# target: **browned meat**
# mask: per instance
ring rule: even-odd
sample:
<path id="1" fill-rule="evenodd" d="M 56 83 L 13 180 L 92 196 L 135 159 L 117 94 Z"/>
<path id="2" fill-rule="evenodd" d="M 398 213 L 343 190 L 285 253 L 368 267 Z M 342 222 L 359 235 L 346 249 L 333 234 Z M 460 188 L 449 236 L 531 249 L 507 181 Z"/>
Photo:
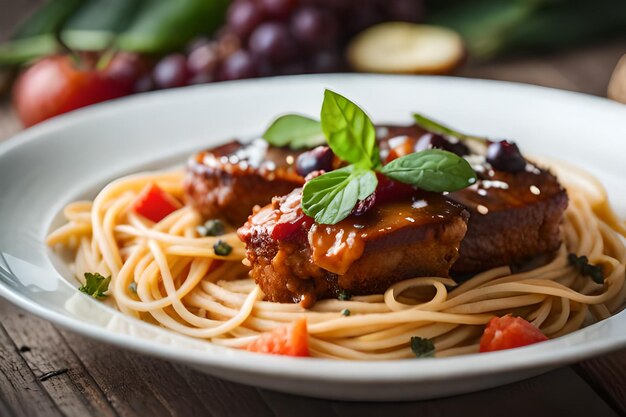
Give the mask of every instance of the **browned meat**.
<path id="1" fill-rule="evenodd" d="M 551 173 L 528 163 L 525 169 L 518 172 L 506 172 L 492 169 L 483 157 L 474 154 L 471 158 L 480 180 L 473 186 L 450 194 L 450 198 L 464 206 L 470 213 L 467 233 L 461 245 L 459 258 L 452 268 L 452 273 L 456 275 L 472 274 L 498 266 L 523 263 L 533 257 L 546 254 L 557 250 L 561 242 L 559 228 L 568 199 L 565 191 Z M 388 139 L 381 142 L 381 149 L 389 148 L 399 156 L 411 152 L 416 148 L 419 137 L 408 132 L 402 132 L 407 136 Z"/>
<path id="2" fill-rule="evenodd" d="M 447 276 L 452 262 L 456 261 L 450 270 L 453 275 L 473 274 L 497 266 L 521 263 L 533 257 L 555 251 L 561 242 L 559 228 L 567 202 L 567 196 L 555 177 L 548 172 L 528 164 L 525 170 L 513 173 L 492 170 L 483 158 L 473 155 L 471 159 L 480 179 L 474 186 L 451 194 L 446 198 L 429 196 L 429 209 L 466 208 L 440 222 L 408 225 L 382 233 L 370 233 L 341 254 L 351 254 L 343 264 L 331 265 L 327 257 L 318 257 L 323 240 L 312 246 L 307 237 L 312 223 L 300 213 L 298 227 L 305 232 L 289 234 L 290 239 L 281 238 L 289 227 L 276 210 L 287 203 L 286 197 L 277 199 L 271 205 L 260 210 L 239 232 L 248 248 L 248 256 L 253 268 L 252 275 L 267 294 L 268 299 L 276 301 L 300 301 L 309 306 L 315 298 L 334 296 L 343 289 L 355 294 L 382 292 L 392 283 L 411 276 L 428 275 Z M 268 204 L 274 196 L 285 195 L 303 183 L 302 177 L 297 174 L 294 165 L 300 152 L 269 147 L 262 140 L 246 145 L 235 142 L 199 154 L 190 160 L 186 184 L 187 198 L 207 217 L 222 217 L 236 225 L 242 224 L 254 206 Z M 414 151 L 424 131 L 415 126 L 401 127 L 385 126 L 377 129 L 382 158 L 394 158 Z M 338 242 L 347 244 L 348 228 L 357 236 L 363 235 L 350 221 L 367 218 L 372 229 L 379 219 L 369 212 L 365 217 L 348 219 L 336 226 L 313 226 L 312 235 L 319 237 L 322 229 L 328 231 L 327 243 L 334 242 L 337 235 L 345 233 Z M 373 211 L 399 209 L 403 207 L 384 205 Z M 458 255 L 454 243 L 465 234 Z M 470 216 L 466 235 L 464 221 L 468 211 Z M 422 210 L 411 214 L 420 218 L 426 211 Z M 381 218 L 393 218 L 391 212 Z"/>
<path id="3" fill-rule="evenodd" d="M 559 229 L 568 200 L 566 193 L 552 173 L 529 165 L 525 171 L 514 173 L 488 171 L 482 174 L 482 178 L 472 187 L 450 194 L 450 198 L 466 207 L 470 212 L 468 231 L 461 245 L 459 258 L 453 266 L 452 271 L 459 274 L 471 274 L 498 266 L 520 263 L 533 257 L 557 250 L 561 242 Z"/>
<path id="4" fill-rule="evenodd" d="M 317 225 L 300 211 L 300 189 L 287 196 L 275 199 L 271 204 L 257 211 L 239 231 L 240 238 L 246 243 L 247 257 L 252 266 L 251 275 L 264 291 L 268 300 L 280 302 L 299 302 L 308 308 L 319 298 L 336 297 L 342 290 L 354 295 L 382 293 L 393 283 L 412 277 L 425 276 L 448 276 L 448 271 L 458 256 L 458 248 L 465 233 L 468 214 L 461 206 L 441 196 L 427 193 L 380 205 L 361 216 L 351 216 L 335 225 Z"/>
<path id="5" fill-rule="evenodd" d="M 255 205 L 266 205 L 274 196 L 287 194 L 295 188 L 302 185 L 304 181 L 295 171 L 293 164 L 297 154 L 285 148 L 268 147 L 266 141 L 258 140 L 246 145 L 236 141 L 196 154 L 189 160 L 185 182 L 186 199 L 207 218 L 222 218 L 234 225 L 241 225 L 247 218 Z"/>

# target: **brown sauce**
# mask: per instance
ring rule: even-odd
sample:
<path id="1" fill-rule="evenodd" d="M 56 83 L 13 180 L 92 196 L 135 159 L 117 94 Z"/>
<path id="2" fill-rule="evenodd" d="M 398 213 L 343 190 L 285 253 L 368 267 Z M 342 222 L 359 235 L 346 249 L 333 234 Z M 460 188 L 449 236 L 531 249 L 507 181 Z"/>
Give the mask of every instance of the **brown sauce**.
<path id="1" fill-rule="evenodd" d="M 451 218 L 460 216 L 463 209 L 438 195 L 423 193 L 419 193 L 415 198 L 407 198 L 377 206 L 362 216 L 351 216 L 334 225 L 313 225 L 309 232 L 308 237 L 312 250 L 312 259 L 315 264 L 329 271 L 340 275 L 345 274 L 352 264 L 362 256 L 368 242 L 379 242 L 386 237 L 392 234 L 397 238 L 404 235 L 404 231 L 410 232 L 411 240 L 416 240 L 422 237 L 419 231 L 425 231 L 427 225 L 449 222 Z"/>

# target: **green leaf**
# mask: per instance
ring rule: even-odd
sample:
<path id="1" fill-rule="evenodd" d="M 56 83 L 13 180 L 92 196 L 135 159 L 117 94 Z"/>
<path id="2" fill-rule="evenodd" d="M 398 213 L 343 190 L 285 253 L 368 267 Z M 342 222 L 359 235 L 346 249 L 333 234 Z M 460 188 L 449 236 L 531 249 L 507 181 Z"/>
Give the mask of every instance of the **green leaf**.
<path id="1" fill-rule="evenodd" d="M 348 166 L 322 175 L 307 182 L 303 188 L 302 199 L 302 209 L 308 215 L 314 218 L 318 224 L 335 224 L 348 217 L 358 201 L 366 198 L 375 191 L 378 181 L 373 171 L 352 166 Z"/>
<path id="2" fill-rule="evenodd" d="M 417 125 L 430 132 L 441 135 L 446 136 L 450 136 L 454 137 L 458 139 L 467 140 L 473 140 L 485 143 L 487 142 L 486 138 L 479 137 L 465 134 L 455 130 L 438 122 L 418 113 L 414 113 L 413 116 L 415 121 Z"/>
<path id="3" fill-rule="evenodd" d="M 293 114 L 289 114 L 277 118 L 268 128 L 262 136 L 269 144 L 279 147 L 288 146 L 292 149 L 311 148 L 327 143 L 319 121 L 304 116 Z"/>
<path id="4" fill-rule="evenodd" d="M 380 163 L 380 158 L 374 125 L 364 111 L 355 104 L 343 96 L 329 90 L 325 90 L 321 114 L 321 123 L 323 131 L 333 152 L 341 159 L 357 166 L 364 168 L 378 167 Z"/>
<path id="5" fill-rule="evenodd" d="M 111 280 L 111 276 L 104 277 L 98 273 L 85 273 L 84 275 L 86 283 L 79 288 L 79 292 L 80 291 L 96 298 L 102 298 L 106 297 L 105 291 L 108 291 L 109 284 Z"/>
<path id="6" fill-rule="evenodd" d="M 383 167 L 381 171 L 385 176 L 397 181 L 415 186 L 427 191 L 437 192 L 454 191 L 464 188 L 476 182 L 476 174 L 467 161 L 453 153 L 436 149 L 431 149 L 407 155 L 392 161 Z"/>
<path id="7" fill-rule="evenodd" d="M 419 337 L 411 337 L 411 349 L 417 358 L 423 358 L 434 357 L 435 351 L 435 347 L 432 341 L 429 339 Z"/>

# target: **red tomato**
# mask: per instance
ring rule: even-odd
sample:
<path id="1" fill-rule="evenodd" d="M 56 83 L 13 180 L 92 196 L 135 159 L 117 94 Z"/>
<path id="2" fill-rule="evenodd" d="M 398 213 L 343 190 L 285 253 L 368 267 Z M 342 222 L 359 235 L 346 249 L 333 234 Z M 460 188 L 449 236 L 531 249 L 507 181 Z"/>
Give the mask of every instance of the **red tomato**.
<path id="1" fill-rule="evenodd" d="M 140 193 L 132 204 L 132 210 L 144 217 L 155 222 L 158 222 L 181 207 L 181 204 L 171 195 L 165 192 L 154 183 L 150 183 Z"/>
<path id="2" fill-rule="evenodd" d="M 304 317 L 286 326 L 278 328 L 262 334 L 253 342 L 247 348 L 248 351 L 262 353 L 301 357 L 305 357 L 310 356 L 308 346 L 308 335 L 306 321 Z"/>
<path id="3" fill-rule="evenodd" d="M 486 327 L 480 341 L 480 352 L 488 352 L 513 348 L 524 346 L 547 340 L 549 339 L 537 328 L 527 321 L 520 317 L 514 317 L 509 315 L 498 318 L 493 318 Z"/>
<path id="4" fill-rule="evenodd" d="M 128 88 L 104 72 L 91 69 L 83 69 L 76 66 L 68 56 L 63 55 L 45 58 L 39 61 L 22 73 L 17 80 L 13 90 L 14 104 L 18 115 L 26 127 L 31 126 L 44 120 L 69 111 L 92 104 L 119 97 L 129 93 Z"/>

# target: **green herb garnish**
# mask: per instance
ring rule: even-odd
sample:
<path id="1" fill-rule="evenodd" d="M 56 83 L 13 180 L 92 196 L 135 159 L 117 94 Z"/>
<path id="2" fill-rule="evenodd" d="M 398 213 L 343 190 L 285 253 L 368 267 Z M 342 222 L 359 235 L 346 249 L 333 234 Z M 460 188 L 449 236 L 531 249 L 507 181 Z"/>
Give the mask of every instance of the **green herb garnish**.
<path id="1" fill-rule="evenodd" d="M 304 116 L 293 114 L 278 117 L 268 128 L 263 135 L 263 138 L 270 144 L 274 146 L 281 147 L 288 146 L 292 149 L 312 148 L 326 143 L 326 141 L 320 122 Z"/>
<path id="2" fill-rule="evenodd" d="M 596 265 L 590 264 L 587 256 L 580 256 L 580 257 L 573 253 L 568 254 L 568 263 L 576 268 L 578 272 L 585 276 L 589 276 L 595 283 L 602 284 L 604 283 L 604 277 L 603 272 L 601 267 Z"/>
<path id="3" fill-rule="evenodd" d="M 137 292 L 137 283 L 133 281 L 133 282 L 130 283 L 128 287 L 130 291 L 136 294 Z"/>
<path id="4" fill-rule="evenodd" d="M 345 316 L 350 316 L 351 313 L 349 309 L 343 309 L 341 312 L 342 315 Z"/>
<path id="5" fill-rule="evenodd" d="M 433 192 L 455 191 L 467 187 L 476 181 L 475 173 L 467 161 L 453 153 L 436 149 L 410 154 L 395 160 L 385 166 L 381 164 L 374 126 L 368 116 L 356 104 L 338 94 L 326 89 L 321 114 L 321 126 L 331 148 L 337 156 L 352 165 L 321 175 L 304 184 L 302 199 L 302 210 L 319 224 L 335 224 L 346 218 L 352 211 L 358 202 L 370 196 L 375 190 L 378 183 L 376 171 L 394 180 L 412 185 Z"/>
<path id="6" fill-rule="evenodd" d="M 221 220 L 217 219 L 212 219 L 207 221 L 202 225 L 198 226 L 196 229 L 199 235 L 204 236 L 219 236 L 225 234 L 225 225 Z"/>
<path id="7" fill-rule="evenodd" d="M 351 299 L 351 296 L 348 291 L 344 290 L 339 290 L 337 298 L 342 301 L 346 301 Z"/>
<path id="8" fill-rule="evenodd" d="M 221 256 L 227 256 L 231 253 L 233 248 L 226 242 L 221 240 L 218 240 L 213 246 L 215 254 Z"/>
<path id="9" fill-rule="evenodd" d="M 351 165 L 325 174 L 308 181 L 303 188 L 302 205 L 304 212 L 315 219 L 318 224 L 335 224 L 347 217 L 352 211 L 358 201 L 366 198 L 374 192 L 378 183 L 375 173 L 368 169 L 355 167 Z"/>
<path id="10" fill-rule="evenodd" d="M 85 280 L 85 284 L 79 287 L 79 291 L 89 295 L 95 298 L 104 298 L 108 295 L 105 294 L 108 289 L 109 284 L 111 280 L 111 276 L 105 277 L 98 273 L 84 273 Z"/>
<path id="11" fill-rule="evenodd" d="M 415 186 L 427 191 L 440 192 L 461 189 L 475 182 L 475 172 L 465 160 L 452 153 L 436 149 L 429 150 L 410 154 L 392 161 L 383 167 L 381 171 L 387 177 L 397 181 Z"/>
<path id="12" fill-rule="evenodd" d="M 429 339 L 424 338 L 415 336 L 416 337 L 411 337 L 411 349 L 417 358 L 425 358 L 434 357 L 435 352 L 435 348 L 433 342 Z"/>
<path id="13" fill-rule="evenodd" d="M 438 122 L 424 116 L 420 114 L 414 113 L 413 116 L 416 124 L 429 132 L 445 136 L 451 136 L 461 140 L 472 140 L 480 142 L 486 145 L 487 141 L 486 138 L 465 134 L 455 130 Z"/>
<path id="14" fill-rule="evenodd" d="M 341 95 L 325 89 L 321 113 L 321 127 L 333 152 L 343 160 L 359 167 L 368 168 L 374 168 L 381 165 L 375 127 L 365 112 L 354 103 Z"/>

